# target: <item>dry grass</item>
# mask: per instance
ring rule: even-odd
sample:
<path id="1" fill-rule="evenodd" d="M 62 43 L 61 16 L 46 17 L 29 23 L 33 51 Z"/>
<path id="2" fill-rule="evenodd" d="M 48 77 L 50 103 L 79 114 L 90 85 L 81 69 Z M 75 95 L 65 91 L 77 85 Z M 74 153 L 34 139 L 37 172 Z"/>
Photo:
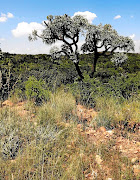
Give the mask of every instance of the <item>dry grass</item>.
<path id="1" fill-rule="evenodd" d="M 76 107 L 75 100 L 71 93 L 60 90 L 51 95 L 50 101 L 42 106 L 35 109 L 32 103 L 28 102 L 25 106 L 25 109 L 32 112 L 35 110 L 35 118 L 38 123 L 34 123 L 30 116 L 25 120 L 24 117 L 19 117 L 16 112 L 9 107 L 0 109 L 0 121 L 1 125 L 0 132 L 0 179 L 22 179 L 36 179 L 57 180 L 59 179 L 66 180 L 99 179 L 100 180 L 110 178 L 115 180 L 132 179 L 136 178 L 133 173 L 132 168 L 132 164 L 126 159 L 124 160 L 121 156 L 118 150 L 114 150 L 112 149 L 114 142 L 110 141 L 110 143 L 105 143 L 99 146 L 90 142 L 84 132 L 77 129 L 77 117 L 71 113 Z M 119 104 L 112 99 L 100 98 L 102 99 L 98 99 L 96 108 L 99 112 L 99 117 L 103 122 L 103 118 L 112 123 L 116 123 L 127 115 L 125 109 L 129 108 L 136 113 L 130 114 L 132 120 L 138 120 L 138 111 L 139 105 L 134 101 L 122 104 Z M 98 164 L 96 159 L 97 157 L 103 161 L 103 164 Z M 117 121 L 115 114 L 120 112 L 120 115 L 117 114 L 118 118 Z M 13 150 L 16 150 L 16 151 L 15 155 Z M 9 154 L 13 154 L 13 157 Z M 19 145 L 17 149 L 17 144 Z"/>
<path id="2" fill-rule="evenodd" d="M 140 100 L 137 98 L 132 99 L 128 100 L 123 100 L 125 101 L 121 102 L 117 99 L 113 97 L 108 98 L 104 97 L 99 97 L 101 98 L 96 99 L 96 110 L 99 111 L 98 116 L 96 119 L 98 126 L 104 126 L 108 128 L 115 127 L 119 124 L 117 123 L 126 123 L 124 122 L 133 123 L 140 123 Z"/>

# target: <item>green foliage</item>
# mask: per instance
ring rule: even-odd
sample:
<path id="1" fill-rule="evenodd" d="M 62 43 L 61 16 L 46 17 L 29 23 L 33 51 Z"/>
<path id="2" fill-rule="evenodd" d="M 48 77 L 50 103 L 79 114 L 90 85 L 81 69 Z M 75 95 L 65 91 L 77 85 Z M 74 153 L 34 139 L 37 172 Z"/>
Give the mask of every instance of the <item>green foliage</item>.
<path id="1" fill-rule="evenodd" d="M 3 67 L 1 71 L 1 99 L 7 98 L 8 94 L 8 82 L 9 82 L 9 90 L 13 95 L 16 90 L 16 94 L 22 95 L 21 99 L 25 99 L 25 83 L 30 76 L 34 76 L 38 80 L 43 79 L 45 85 L 43 85 L 43 89 L 48 89 L 54 92 L 58 89 L 57 88 L 64 84 L 70 87 L 78 100 L 81 95 L 80 101 L 87 105 L 95 106 L 95 102 L 94 97 L 104 95 L 113 95 L 119 97 L 120 99 L 127 98 L 134 94 L 138 94 L 140 86 L 139 80 L 140 56 L 139 54 L 128 54 L 128 60 L 121 65 L 121 67 L 116 67 L 108 58 L 112 57 L 104 58 L 102 55 L 98 60 L 97 67 L 97 71 L 95 74 L 93 79 L 90 79 L 88 75 L 91 68 L 92 63 L 94 56 L 92 53 L 88 54 L 83 54 L 79 55 L 80 61 L 79 65 L 84 75 L 84 79 L 82 83 L 77 80 L 77 74 L 74 66 L 72 62 L 63 55 L 60 60 L 55 62 L 51 61 L 50 55 L 17 55 L 5 53 L 3 60 L 0 61 L 1 67 Z M 9 60 L 10 62 L 10 82 L 8 80 L 9 76 L 8 74 L 9 70 Z M 43 93 L 43 91 L 40 92 Z"/>
<path id="2" fill-rule="evenodd" d="M 45 82 L 42 80 L 40 78 L 39 82 L 35 77 L 31 76 L 32 77 L 29 77 L 27 81 L 25 83 L 25 93 L 28 99 L 31 100 L 32 100 L 37 103 L 41 103 L 43 101 L 47 101 L 49 99 L 50 95 L 50 93 L 46 86 Z"/>

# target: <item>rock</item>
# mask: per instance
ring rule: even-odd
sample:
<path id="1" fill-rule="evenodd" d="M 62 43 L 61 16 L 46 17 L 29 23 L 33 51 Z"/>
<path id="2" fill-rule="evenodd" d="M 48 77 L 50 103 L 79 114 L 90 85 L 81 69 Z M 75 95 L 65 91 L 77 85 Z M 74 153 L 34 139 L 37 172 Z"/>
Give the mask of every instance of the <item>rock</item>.
<path id="1" fill-rule="evenodd" d="M 3 102 L 2 105 L 3 106 L 10 106 L 10 107 L 14 105 L 10 100 L 7 100 Z"/>
<path id="2" fill-rule="evenodd" d="M 34 122 L 34 125 L 37 126 L 37 122 Z"/>
<path id="3" fill-rule="evenodd" d="M 77 105 L 77 115 L 80 121 L 83 120 L 81 121 L 86 120 L 89 122 L 92 120 L 93 120 L 93 117 L 94 119 L 97 115 L 97 113 L 98 112 L 94 111 L 94 109 L 91 109 L 89 110 L 85 108 L 85 107 L 81 105 Z"/>
<path id="4" fill-rule="evenodd" d="M 97 164 L 101 165 L 102 161 L 101 157 L 99 156 L 101 155 L 96 155 L 95 159 L 97 163 Z"/>
<path id="5" fill-rule="evenodd" d="M 140 173 L 140 165 L 133 165 L 133 170 L 135 175 L 139 175 Z"/>
<path id="6" fill-rule="evenodd" d="M 96 131 L 103 133 L 107 132 L 106 131 L 106 128 L 102 126 L 103 127 L 101 127 Z"/>
<path id="7" fill-rule="evenodd" d="M 131 160 L 132 164 L 136 164 L 140 162 L 139 161 L 138 157 L 133 158 Z"/>
<path id="8" fill-rule="evenodd" d="M 137 145 L 140 146 L 140 142 L 136 142 Z"/>
<path id="9" fill-rule="evenodd" d="M 28 116 L 29 112 L 26 110 L 21 110 L 23 111 L 19 111 L 18 114 L 19 116 L 24 117 Z"/>
<path id="10" fill-rule="evenodd" d="M 107 134 L 112 135 L 114 134 L 114 131 L 113 130 L 109 130 L 108 129 Z"/>
<path id="11" fill-rule="evenodd" d="M 26 103 L 24 102 L 20 102 L 16 105 L 18 106 L 22 106 Z"/>
<path id="12" fill-rule="evenodd" d="M 31 118 L 35 118 L 35 114 L 31 114 Z"/>
<path id="13" fill-rule="evenodd" d="M 120 150 L 122 150 L 122 145 L 119 146 Z"/>
<path id="14" fill-rule="evenodd" d="M 88 178 L 90 180 L 96 179 L 97 177 L 97 172 L 93 170 L 92 169 L 92 173 L 85 174 L 85 178 Z"/>
<path id="15" fill-rule="evenodd" d="M 65 123 L 65 127 L 67 128 L 70 127 L 70 123 Z"/>
<path id="16" fill-rule="evenodd" d="M 140 151 L 136 150 L 132 153 L 136 154 Z"/>
<path id="17" fill-rule="evenodd" d="M 78 124 L 77 127 L 79 129 L 80 129 L 84 126 L 82 124 Z"/>
<path id="18" fill-rule="evenodd" d="M 92 170 L 92 174 L 91 175 L 93 179 L 96 179 L 97 177 L 97 171 Z"/>

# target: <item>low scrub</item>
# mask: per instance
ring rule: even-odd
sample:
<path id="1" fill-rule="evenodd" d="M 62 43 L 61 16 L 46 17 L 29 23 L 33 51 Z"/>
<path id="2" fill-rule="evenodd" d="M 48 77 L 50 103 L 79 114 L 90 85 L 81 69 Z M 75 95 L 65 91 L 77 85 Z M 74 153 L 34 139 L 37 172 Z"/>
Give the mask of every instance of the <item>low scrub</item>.
<path id="1" fill-rule="evenodd" d="M 52 179 L 56 180 L 61 179 L 73 179 L 77 180 L 82 179 L 88 179 L 88 177 L 92 177 L 92 179 L 105 179 L 110 176 L 113 179 L 123 179 L 127 178 L 136 179 L 132 170 L 132 163 L 127 160 L 124 162 L 121 156 L 117 149 L 112 149 L 115 143 L 115 139 L 107 144 L 105 142 L 100 145 L 90 141 L 89 136 L 81 127 L 80 131 L 77 126 L 77 117 L 74 112 L 76 109 L 76 102 L 74 97 L 68 89 L 59 88 L 55 93 L 51 94 L 49 100 L 41 106 L 34 107 L 33 103 L 29 101 L 24 105 L 24 109 L 26 109 L 32 113 L 34 112 L 34 117 L 30 116 L 26 116 L 20 117 L 13 107 L 4 107 L 0 109 L 0 124 L 1 122 L 0 131 L 0 179 L 46 179 L 50 180 Z M 98 116 L 93 120 L 98 122 L 98 126 L 102 126 L 111 127 L 115 125 L 124 118 L 128 117 L 128 113 L 126 109 L 130 108 L 130 111 L 134 111 L 134 114 L 130 112 L 129 119 L 131 121 L 138 121 L 138 113 L 139 103 L 138 99 L 136 100 L 120 102 L 113 98 L 101 97 L 96 99 L 96 105 L 95 107 L 98 112 Z M 97 164 L 104 161 L 103 168 L 101 168 L 101 164 Z M 106 174 L 107 171 L 108 177 Z"/>

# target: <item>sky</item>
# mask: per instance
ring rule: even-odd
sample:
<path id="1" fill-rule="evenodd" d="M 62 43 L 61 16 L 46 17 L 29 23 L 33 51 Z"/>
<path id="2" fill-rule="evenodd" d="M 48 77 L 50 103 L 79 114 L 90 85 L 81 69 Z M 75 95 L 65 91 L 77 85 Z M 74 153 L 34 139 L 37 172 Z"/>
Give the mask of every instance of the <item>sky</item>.
<path id="1" fill-rule="evenodd" d="M 89 23 L 97 25 L 101 23 L 104 25 L 107 24 L 111 24 L 118 33 L 123 36 L 128 36 L 132 38 L 135 44 L 135 52 L 140 54 L 140 0 L 66 0 L 5 0 L 0 0 L 0 47 L 3 52 L 15 53 L 20 54 L 39 54 L 43 53 L 48 54 L 52 46 L 44 44 L 41 40 L 30 42 L 29 43 L 28 36 L 35 28 L 40 31 L 44 28 L 41 24 L 46 18 L 49 15 L 62 15 L 67 14 L 71 16 L 78 14 L 82 15 L 88 19 Z M 57 42 L 56 45 L 60 47 L 61 42 Z M 83 40 L 80 40 L 79 45 L 83 44 Z"/>

